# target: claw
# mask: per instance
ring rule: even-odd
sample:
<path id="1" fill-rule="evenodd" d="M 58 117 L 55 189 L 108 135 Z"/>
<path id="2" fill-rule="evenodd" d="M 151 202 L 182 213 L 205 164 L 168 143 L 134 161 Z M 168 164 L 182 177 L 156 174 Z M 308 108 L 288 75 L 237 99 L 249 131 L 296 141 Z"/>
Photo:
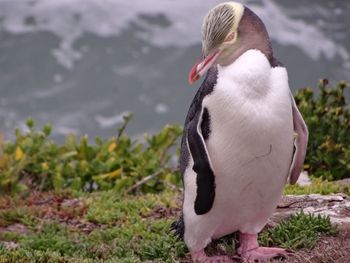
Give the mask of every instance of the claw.
<path id="1" fill-rule="evenodd" d="M 263 261 L 267 261 L 274 258 L 281 258 L 285 259 L 286 257 L 292 253 L 293 252 L 285 249 L 270 247 L 259 247 L 258 244 L 257 239 L 257 235 L 255 234 L 245 234 L 241 233 L 240 236 L 240 248 L 238 249 L 238 253 L 239 253 L 242 259 L 249 260 L 256 260 L 260 262 Z"/>

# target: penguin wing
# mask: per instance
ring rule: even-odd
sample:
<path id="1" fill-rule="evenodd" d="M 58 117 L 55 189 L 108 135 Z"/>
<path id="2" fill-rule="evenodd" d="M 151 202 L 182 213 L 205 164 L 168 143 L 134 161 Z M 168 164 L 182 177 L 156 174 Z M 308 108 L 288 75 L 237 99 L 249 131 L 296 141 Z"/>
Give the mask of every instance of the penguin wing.
<path id="1" fill-rule="evenodd" d="M 196 197 L 194 205 L 194 210 L 197 215 L 201 215 L 205 214 L 212 208 L 215 197 L 215 178 L 210 159 L 203 135 L 201 130 L 201 126 L 204 109 L 201 107 L 195 114 L 194 118 L 190 122 L 188 126 L 187 135 L 187 143 L 191 154 L 193 159 L 194 164 L 192 168 L 197 174 L 196 180 L 197 188 Z"/>
<path id="2" fill-rule="evenodd" d="M 290 184 L 295 184 L 299 177 L 302 170 L 306 154 L 308 139 L 308 130 L 304 120 L 295 102 L 293 95 L 291 93 L 292 105 L 293 123 L 294 127 L 294 131 L 297 135 L 294 143 L 295 147 L 295 150 L 292 163 L 291 165 L 289 181 L 290 181 Z"/>

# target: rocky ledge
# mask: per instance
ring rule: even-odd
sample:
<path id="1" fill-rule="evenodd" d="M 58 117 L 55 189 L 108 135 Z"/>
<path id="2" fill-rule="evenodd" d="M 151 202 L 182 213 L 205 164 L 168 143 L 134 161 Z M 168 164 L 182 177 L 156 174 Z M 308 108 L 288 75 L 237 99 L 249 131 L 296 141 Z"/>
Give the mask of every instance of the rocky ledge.
<path id="1" fill-rule="evenodd" d="M 287 195 L 282 197 L 279 203 L 276 211 L 271 218 L 269 224 L 273 225 L 277 223 L 282 219 L 292 214 L 294 214 L 302 210 L 306 213 L 311 213 L 316 215 L 329 216 L 332 223 L 336 224 L 340 226 L 346 224 L 350 224 L 350 197 L 344 194 L 321 195 L 317 194 L 312 194 L 308 195 Z"/>

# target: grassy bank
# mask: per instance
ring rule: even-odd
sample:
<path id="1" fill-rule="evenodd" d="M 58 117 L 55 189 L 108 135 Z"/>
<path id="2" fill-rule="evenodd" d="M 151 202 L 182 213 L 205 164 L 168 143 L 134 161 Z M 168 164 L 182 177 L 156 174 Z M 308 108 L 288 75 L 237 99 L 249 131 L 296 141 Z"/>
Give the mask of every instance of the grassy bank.
<path id="1" fill-rule="evenodd" d="M 0 197 L 0 240 L 2 241 L 0 249 L 0 262 L 169 262 L 186 262 L 188 258 L 187 251 L 183 242 L 177 239 L 170 230 L 170 226 L 179 213 L 181 202 L 181 193 L 177 191 L 164 191 L 159 194 L 149 194 L 134 196 L 123 196 L 115 190 L 110 190 L 91 193 L 65 191 L 35 192 L 23 198 L 19 197 Z M 284 221 L 273 229 L 265 229 L 260 236 L 260 242 L 264 245 L 275 245 L 285 247 L 290 249 L 313 248 L 319 238 L 325 235 L 336 235 L 337 231 L 327 218 L 312 217 L 304 214 L 300 214 Z M 234 245 L 235 235 L 215 243 L 207 249 L 213 253 L 223 253 L 234 254 Z"/>

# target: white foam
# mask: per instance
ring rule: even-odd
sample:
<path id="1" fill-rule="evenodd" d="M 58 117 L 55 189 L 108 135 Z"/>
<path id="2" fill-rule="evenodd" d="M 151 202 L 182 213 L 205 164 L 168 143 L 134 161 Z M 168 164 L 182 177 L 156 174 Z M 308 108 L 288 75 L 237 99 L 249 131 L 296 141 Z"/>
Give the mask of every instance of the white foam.
<path id="1" fill-rule="evenodd" d="M 279 8 L 277 4 L 271 1 L 264 1 L 264 6 L 255 6 L 254 10 L 261 18 L 267 26 L 271 38 L 283 45 L 291 45 L 296 46 L 303 50 L 303 52 L 313 59 L 316 60 L 323 56 L 330 60 L 339 55 L 345 62 L 349 60 L 350 56 L 345 47 L 339 45 L 333 40 L 323 33 L 317 26 L 317 20 L 315 24 L 311 24 L 299 19 L 293 19 L 289 17 Z"/>
<path id="2" fill-rule="evenodd" d="M 63 80 L 63 76 L 61 74 L 57 73 L 58 74 L 54 74 L 53 79 L 53 81 L 57 83 L 61 83 Z"/>
<path id="3" fill-rule="evenodd" d="M 53 134 L 63 135 L 72 134 L 70 133 L 76 134 L 80 134 L 80 131 L 81 132 L 79 128 L 83 126 L 83 124 L 89 121 L 88 118 L 84 112 L 67 112 L 65 114 L 59 115 L 58 115 L 56 119 L 54 115 L 55 122 L 54 120 L 53 123 L 53 127 L 55 127 Z"/>
<path id="4" fill-rule="evenodd" d="M 123 123 L 124 119 L 122 118 L 130 113 L 128 112 L 124 112 L 111 116 L 105 116 L 99 115 L 95 116 L 95 119 L 99 125 L 103 128 L 106 128 L 115 126 L 118 124 L 119 124 Z"/>
<path id="5" fill-rule="evenodd" d="M 40 90 L 36 90 L 29 94 L 25 100 L 26 101 L 27 101 L 34 98 L 40 99 L 44 99 L 57 96 L 59 94 L 69 89 L 69 86 L 67 85 L 54 85 L 54 86 L 44 89 Z"/>
<path id="6" fill-rule="evenodd" d="M 158 103 L 155 107 L 155 112 L 158 114 L 165 114 L 169 112 L 169 108 L 166 104 L 162 103 Z"/>
<path id="7" fill-rule="evenodd" d="M 59 127 L 55 127 L 55 133 L 61 135 L 76 134 L 80 131 L 77 129 L 65 126 L 57 126 Z"/>
<path id="8" fill-rule="evenodd" d="M 152 44 L 160 47 L 169 46 L 186 47 L 200 42 L 200 28 L 202 18 L 209 9 L 215 5 L 222 2 L 221 0 L 211 0 L 203 1 L 199 0 L 185 1 L 161 0 L 148 0 L 144 2 L 137 1 L 111 0 L 61 0 L 57 1 L 49 0 L 0 0 L 0 15 L 3 19 L 1 29 L 14 34 L 20 34 L 39 31 L 52 33 L 60 39 L 59 47 L 51 51 L 60 64 L 67 68 L 73 67 L 75 61 L 83 57 L 83 50 L 76 50 L 73 46 L 80 37 L 87 33 L 102 37 L 118 36 L 131 22 L 135 22 L 146 31 L 138 33 L 136 37 L 143 39 Z M 323 56 L 330 60 L 338 56 L 342 58 L 345 65 L 349 65 L 350 55 L 344 46 L 339 45 L 336 41 L 331 39 L 318 28 L 317 22 L 311 24 L 299 19 L 293 19 L 289 17 L 286 10 L 282 10 L 276 2 L 268 0 L 263 0 L 260 4 L 247 0 L 241 2 L 245 3 L 263 19 L 273 39 L 283 45 L 293 45 L 302 49 L 305 54 L 313 59 L 317 59 Z M 153 15 L 164 14 L 170 25 L 158 26 L 139 19 L 140 14 Z M 33 17 L 36 23 L 24 23 L 28 17 Z"/>

